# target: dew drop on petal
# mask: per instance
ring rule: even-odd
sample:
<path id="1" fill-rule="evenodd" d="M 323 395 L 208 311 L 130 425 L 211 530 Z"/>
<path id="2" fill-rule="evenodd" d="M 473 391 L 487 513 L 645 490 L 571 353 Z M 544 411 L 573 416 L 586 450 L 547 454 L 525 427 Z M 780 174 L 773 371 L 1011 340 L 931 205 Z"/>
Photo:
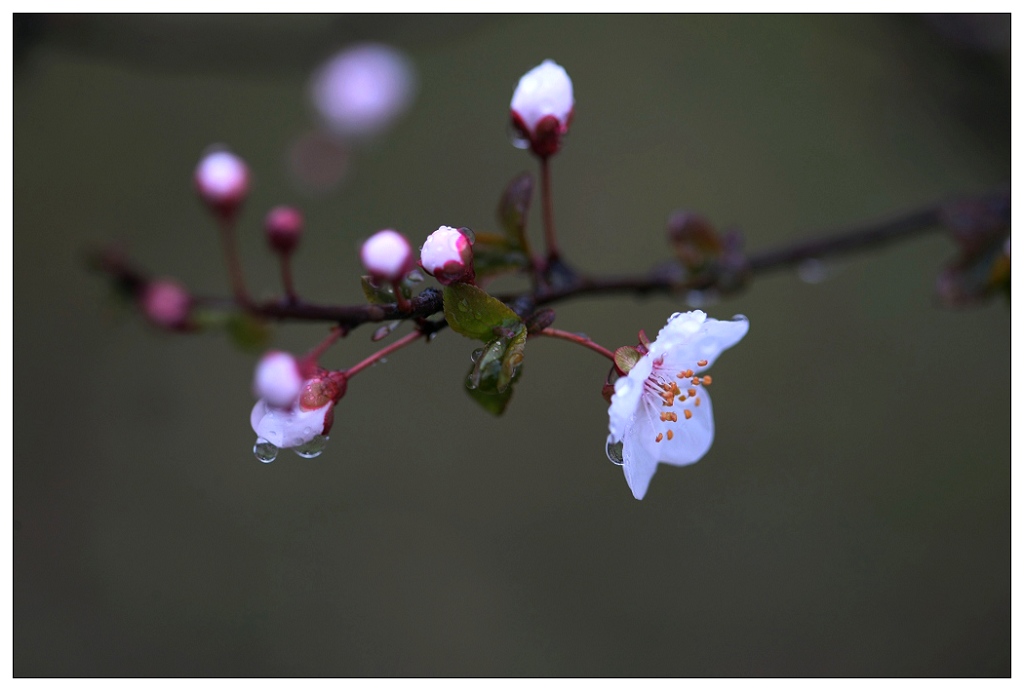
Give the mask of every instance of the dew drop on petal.
<path id="1" fill-rule="evenodd" d="M 303 458 L 315 458 L 321 455 L 324 450 L 329 437 L 322 435 L 317 435 L 308 442 L 302 445 L 293 448 L 294 453 Z"/>
<path id="2" fill-rule="evenodd" d="M 277 446 L 262 438 L 257 438 L 256 442 L 253 448 L 254 456 L 263 463 L 269 463 L 274 461 L 277 457 L 279 450 Z"/>
<path id="3" fill-rule="evenodd" d="M 620 440 L 619 442 L 608 442 L 606 446 L 606 454 L 609 460 L 614 464 L 620 466 L 624 464 L 623 455 L 623 444 Z"/>

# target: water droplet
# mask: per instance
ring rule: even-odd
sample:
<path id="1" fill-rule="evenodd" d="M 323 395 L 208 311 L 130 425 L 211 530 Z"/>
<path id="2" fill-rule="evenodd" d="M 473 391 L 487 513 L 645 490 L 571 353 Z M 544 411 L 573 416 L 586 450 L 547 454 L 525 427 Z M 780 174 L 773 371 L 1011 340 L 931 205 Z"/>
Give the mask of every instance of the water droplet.
<path id="1" fill-rule="evenodd" d="M 477 311 L 474 311 L 474 317 L 477 319 L 481 319 L 482 317 L 481 313 Z"/>
<path id="2" fill-rule="evenodd" d="M 258 438 L 253 448 L 253 453 L 257 459 L 264 463 L 270 463 L 276 459 L 279 451 L 277 446 L 262 438 Z"/>
<path id="3" fill-rule="evenodd" d="M 294 453 L 303 458 L 315 458 L 322 454 L 324 450 L 329 437 L 322 435 L 317 435 L 305 444 L 293 448 Z"/>
<path id="4" fill-rule="evenodd" d="M 613 464 L 621 466 L 624 462 L 623 457 L 623 443 L 621 441 L 613 443 L 609 442 L 606 446 L 606 454 L 608 458 Z"/>
<path id="5" fill-rule="evenodd" d="M 468 302 L 464 299 L 458 303 L 458 309 L 463 312 L 469 312 L 469 307 Z"/>
<path id="6" fill-rule="evenodd" d="M 479 384 L 479 379 L 474 377 L 472 373 L 467 377 L 465 385 L 466 385 L 467 389 L 474 390 L 478 388 Z"/>
<path id="7" fill-rule="evenodd" d="M 422 273 L 418 270 L 414 270 L 408 274 L 405 279 L 407 283 L 414 284 L 423 282 L 425 278 Z"/>
<path id="8" fill-rule="evenodd" d="M 515 148 L 522 149 L 530 149 L 530 142 L 528 138 L 523 135 L 521 131 L 512 124 L 509 124 L 508 129 L 508 136 L 510 141 Z"/>
<path id="9" fill-rule="evenodd" d="M 467 227 L 460 227 L 458 230 L 461 234 L 465 236 L 471 245 L 475 244 L 476 240 L 475 232 L 471 229 Z"/>
<path id="10" fill-rule="evenodd" d="M 484 350 L 483 348 L 479 348 L 472 351 L 471 356 L 471 361 L 474 363 L 478 362 L 480 358 L 483 354 Z"/>
<path id="11" fill-rule="evenodd" d="M 818 259 L 814 258 L 810 258 L 801 262 L 797 268 L 797 272 L 799 279 L 806 283 L 813 284 L 821 283 L 829 277 L 830 272 L 825 263 Z"/>

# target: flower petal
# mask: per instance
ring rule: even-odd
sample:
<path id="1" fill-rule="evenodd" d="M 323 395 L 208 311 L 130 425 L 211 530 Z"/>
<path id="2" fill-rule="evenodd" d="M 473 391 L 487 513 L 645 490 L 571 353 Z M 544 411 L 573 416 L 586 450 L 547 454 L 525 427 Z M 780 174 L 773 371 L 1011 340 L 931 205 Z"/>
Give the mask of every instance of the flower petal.
<path id="1" fill-rule="evenodd" d="M 653 361 L 650 356 L 644 355 L 635 365 L 628 374 L 619 378 L 615 383 L 615 392 L 612 397 L 609 409 L 609 430 L 615 442 L 622 440 L 627 428 L 637 411 L 644 391 L 644 383 L 652 371 Z"/>
<path id="2" fill-rule="evenodd" d="M 714 425 L 711 401 L 706 391 L 700 391 L 700 406 L 691 398 L 684 402 L 678 402 L 670 408 L 661 405 L 661 399 L 644 398 L 638 411 L 625 432 L 623 440 L 623 467 L 627 482 L 637 499 L 642 499 L 659 463 L 681 466 L 692 464 L 700 460 L 711 447 L 714 436 Z M 661 415 L 668 412 L 676 413 L 677 420 L 662 420 Z M 692 417 L 686 418 L 684 411 L 690 411 Z"/>
<path id="3" fill-rule="evenodd" d="M 290 448 L 303 445 L 323 432 L 326 416 L 333 406 L 333 402 L 316 409 L 306 411 L 295 405 L 289 409 L 275 408 L 266 404 L 265 399 L 259 399 L 251 412 L 251 426 L 258 436 L 281 448 Z"/>
<path id="4" fill-rule="evenodd" d="M 651 355 L 663 357 L 663 367 L 670 369 L 692 369 L 699 372 L 711 367 L 722 352 L 738 343 L 748 333 L 749 323 L 745 316 L 739 315 L 728 321 L 722 321 L 706 318 L 702 311 L 675 314 L 659 333 L 658 337 L 651 347 Z M 700 361 L 707 361 L 702 367 L 695 364 Z"/>

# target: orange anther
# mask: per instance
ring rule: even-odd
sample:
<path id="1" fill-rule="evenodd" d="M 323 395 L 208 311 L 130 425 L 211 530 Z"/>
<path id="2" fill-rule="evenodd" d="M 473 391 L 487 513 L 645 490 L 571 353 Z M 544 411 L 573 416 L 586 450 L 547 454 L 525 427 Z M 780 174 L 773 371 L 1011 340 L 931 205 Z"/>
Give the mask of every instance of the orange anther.
<path id="1" fill-rule="evenodd" d="M 700 398 L 698 397 L 696 397 L 694 402 L 695 406 L 699 406 L 700 404 Z"/>
<path id="2" fill-rule="evenodd" d="M 712 381 L 712 380 L 711 376 L 704 376 L 702 381 L 705 386 L 711 385 Z"/>
<path id="3" fill-rule="evenodd" d="M 693 370 L 689 369 L 688 368 L 685 372 L 685 377 L 692 377 L 694 373 L 693 374 Z"/>
<path id="4" fill-rule="evenodd" d="M 705 360 L 699 360 L 697 364 L 699 367 L 703 367 L 707 365 L 709 361 Z"/>
<path id="5" fill-rule="evenodd" d="M 690 419 L 692 416 L 691 410 L 687 409 L 688 410 L 684 410 L 684 415 L 686 419 Z"/>
<path id="6" fill-rule="evenodd" d="M 655 440 L 656 442 L 660 442 L 662 440 L 663 436 L 661 433 L 658 433 Z"/>
<path id="7" fill-rule="evenodd" d="M 687 396 L 684 394 L 678 397 L 681 402 L 687 400 Z"/>
<path id="8" fill-rule="evenodd" d="M 691 388 L 687 390 L 687 392 L 689 395 L 690 396 L 695 396 L 696 394 L 696 390 L 695 388 Z"/>
<path id="9" fill-rule="evenodd" d="M 672 430 L 668 430 L 666 433 L 667 438 L 668 440 L 672 440 L 674 435 Z"/>
<path id="10" fill-rule="evenodd" d="M 671 418 L 671 419 L 673 422 L 677 422 L 678 421 L 678 417 L 677 413 L 673 412 L 671 414 L 670 412 Z"/>
<path id="11" fill-rule="evenodd" d="M 687 376 L 685 372 L 686 371 L 680 371 L 676 376 L 678 377 L 676 378 L 682 379 L 686 377 Z"/>
<path id="12" fill-rule="evenodd" d="M 698 377 L 694 376 L 691 380 L 692 385 L 698 385 L 701 383 L 701 379 Z"/>

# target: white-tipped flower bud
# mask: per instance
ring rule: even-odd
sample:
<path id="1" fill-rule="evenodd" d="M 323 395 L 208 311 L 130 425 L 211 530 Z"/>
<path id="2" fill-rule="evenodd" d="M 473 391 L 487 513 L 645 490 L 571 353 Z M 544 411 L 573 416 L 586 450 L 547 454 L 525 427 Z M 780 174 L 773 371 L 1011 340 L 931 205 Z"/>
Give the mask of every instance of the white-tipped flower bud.
<path id="1" fill-rule="evenodd" d="M 546 157 L 558 152 L 562 136 L 566 133 L 573 116 L 574 102 L 572 82 L 565 70 L 552 60 L 545 60 L 542 64 L 527 72 L 520 80 L 511 100 L 511 113 L 513 125 L 525 138 L 534 152 L 541 157 Z"/>
<path id="2" fill-rule="evenodd" d="M 272 407 L 281 408 L 290 408 L 298 398 L 303 388 L 303 380 L 297 362 L 291 354 L 279 351 L 271 351 L 263 356 L 256 367 L 253 386 L 255 395 L 264 400 Z"/>
<path id="3" fill-rule="evenodd" d="M 472 261 L 473 256 L 470 238 L 460 230 L 447 226 L 441 226 L 432 233 L 421 248 L 420 261 L 424 269 L 444 285 L 459 282 L 471 282 L 475 277 Z"/>
<path id="4" fill-rule="evenodd" d="M 195 171 L 194 178 L 198 192 L 203 201 L 216 212 L 223 215 L 230 215 L 235 212 L 247 196 L 249 185 L 249 172 L 244 160 L 227 150 L 218 150 L 205 155 L 200 161 Z"/>
<path id="5" fill-rule="evenodd" d="M 347 380 L 340 372 L 325 376 L 316 376 L 300 383 L 299 392 L 287 407 L 273 406 L 267 398 L 261 398 L 251 411 L 250 423 L 257 436 L 280 448 L 290 448 L 303 446 L 319 435 L 328 435 L 334 422 L 334 405 L 344 396 L 347 386 Z"/>
<path id="6" fill-rule="evenodd" d="M 168 279 L 161 279 L 150 282 L 143 290 L 139 299 L 144 314 L 154 325 L 167 329 L 181 329 L 186 327 L 192 300 L 185 288 L 175 281 Z"/>
<path id="7" fill-rule="evenodd" d="M 360 254 L 362 262 L 368 273 L 376 279 L 391 282 L 399 281 L 416 267 L 411 245 L 403 235 L 394 230 L 386 229 L 377 232 L 363 243 Z"/>

